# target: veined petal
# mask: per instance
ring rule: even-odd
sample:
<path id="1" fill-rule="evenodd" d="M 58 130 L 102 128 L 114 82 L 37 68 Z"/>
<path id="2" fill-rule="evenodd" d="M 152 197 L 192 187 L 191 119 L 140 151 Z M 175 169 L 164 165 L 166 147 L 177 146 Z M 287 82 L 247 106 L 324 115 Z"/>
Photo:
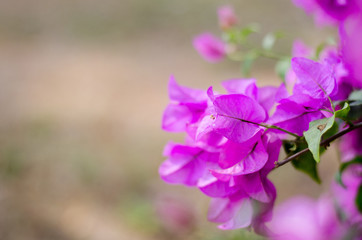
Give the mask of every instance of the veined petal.
<path id="1" fill-rule="evenodd" d="M 192 102 L 206 102 L 207 98 L 206 91 L 197 89 L 192 89 L 187 87 L 181 86 L 177 83 L 173 75 L 170 78 L 168 87 L 169 95 L 170 100 L 178 102 L 183 102 L 183 103 L 187 102 L 191 103 Z"/>
<path id="2" fill-rule="evenodd" d="M 261 141 L 258 141 L 255 146 L 252 152 L 245 157 L 245 158 L 240 160 L 240 162 L 233 166 L 227 169 L 217 169 L 211 170 L 214 176 L 220 179 L 224 179 L 226 175 L 227 176 L 236 176 L 243 175 L 251 173 L 253 173 L 259 170 L 265 165 L 268 160 L 268 153 L 267 153 L 265 148 Z"/>
<path id="3" fill-rule="evenodd" d="M 256 80 L 254 79 L 233 79 L 222 82 L 222 86 L 231 94 L 242 94 L 250 97 L 256 100 L 258 97 L 258 89 L 256 85 Z"/>
<path id="4" fill-rule="evenodd" d="M 253 99 L 244 95 L 238 94 L 232 94 L 230 95 L 222 95 L 215 98 L 214 103 L 215 110 L 218 115 L 215 120 L 214 125 L 214 130 L 229 139 L 235 142 L 244 142 L 248 140 L 257 134 L 261 129 L 256 123 L 260 123 L 265 120 L 266 116 L 265 110 Z"/>
<path id="5" fill-rule="evenodd" d="M 300 57 L 296 57 L 292 59 L 292 67 L 299 81 L 298 82 L 304 89 L 304 93 L 309 95 L 317 99 L 321 99 L 328 97 L 325 95 L 331 96 L 336 93 L 337 89 L 336 81 L 332 67 L 326 64 L 322 64 L 305 58 Z"/>

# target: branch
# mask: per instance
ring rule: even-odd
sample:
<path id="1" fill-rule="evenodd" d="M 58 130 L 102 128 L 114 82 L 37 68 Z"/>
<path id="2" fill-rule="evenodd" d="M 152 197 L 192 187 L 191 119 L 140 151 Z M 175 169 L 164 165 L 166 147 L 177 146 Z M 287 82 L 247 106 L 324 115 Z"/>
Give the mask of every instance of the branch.
<path id="1" fill-rule="evenodd" d="M 329 146 L 331 142 L 348 133 L 358 128 L 362 127 L 362 122 L 360 122 L 358 123 L 353 125 L 348 128 L 341 131 L 322 141 L 321 140 L 320 146 L 327 147 Z M 290 156 L 282 161 L 278 162 L 275 162 L 275 166 L 274 169 L 279 167 L 295 159 L 299 156 L 309 151 L 309 148 L 306 148 Z"/>

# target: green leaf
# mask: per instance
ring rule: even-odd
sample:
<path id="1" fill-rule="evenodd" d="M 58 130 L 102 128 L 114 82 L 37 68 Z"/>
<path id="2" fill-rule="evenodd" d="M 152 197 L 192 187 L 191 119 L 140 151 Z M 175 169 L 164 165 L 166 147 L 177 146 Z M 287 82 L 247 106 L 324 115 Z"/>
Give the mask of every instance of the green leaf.
<path id="1" fill-rule="evenodd" d="M 291 60 L 290 58 L 284 58 L 286 59 L 279 60 L 276 65 L 275 68 L 275 70 L 279 77 L 283 80 L 285 80 L 285 77 L 288 70 L 290 68 Z"/>
<path id="2" fill-rule="evenodd" d="M 324 133 L 322 137 L 322 140 L 326 139 L 332 136 L 337 133 L 338 133 L 339 129 L 339 125 L 335 120 L 334 123 L 331 128 Z M 321 148 L 321 153 L 324 152 L 325 148 Z"/>
<path id="3" fill-rule="evenodd" d="M 362 101 L 362 90 L 356 90 L 358 91 L 354 91 L 349 95 L 348 100 L 353 101 Z"/>
<path id="4" fill-rule="evenodd" d="M 316 120 L 309 123 L 309 129 L 303 133 L 304 136 L 308 145 L 308 147 L 314 158 L 315 162 L 320 162 L 320 144 L 322 135 L 328 131 L 333 125 L 334 124 L 335 116 L 333 115 L 332 117 Z"/>
<path id="5" fill-rule="evenodd" d="M 274 33 L 268 33 L 263 39 L 262 43 L 262 47 L 266 50 L 271 50 L 274 45 L 276 41 L 276 37 Z"/>
<path id="6" fill-rule="evenodd" d="M 345 101 L 343 108 L 339 110 L 338 109 L 335 113 L 335 117 L 338 118 L 340 118 L 346 120 L 348 118 L 348 114 L 350 110 L 350 107 L 348 103 L 346 102 Z"/>
<path id="7" fill-rule="evenodd" d="M 251 34 L 256 33 L 258 32 L 260 28 L 258 24 L 251 24 L 241 29 L 231 29 L 227 30 L 223 33 L 222 37 L 225 41 L 230 43 L 241 44 L 245 43 L 247 39 Z"/>
<path id="8" fill-rule="evenodd" d="M 362 212 L 362 185 L 361 183 L 358 189 L 357 195 L 355 200 L 356 206 L 357 204 L 357 208 L 361 214 Z"/>
<path id="9" fill-rule="evenodd" d="M 294 168 L 306 174 L 312 178 L 312 179 L 318 183 L 321 183 L 317 169 L 317 164 L 313 157 L 313 156 L 309 151 L 297 157 L 293 160 L 292 159 L 292 164 Z M 307 148 L 307 144 L 305 140 L 301 140 L 293 141 L 285 140 L 284 139 L 283 144 L 284 149 L 288 156 L 290 156 L 306 148 Z"/>
<path id="10" fill-rule="evenodd" d="M 342 163 L 340 166 L 339 170 L 336 175 L 336 181 L 341 185 L 344 187 L 346 186 L 343 184 L 342 177 L 343 172 L 347 169 L 347 167 L 353 164 L 362 164 L 362 156 L 358 156 L 356 157 L 350 161 Z"/>
<path id="11" fill-rule="evenodd" d="M 362 116 L 362 101 L 354 101 L 349 104 L 350 108 L 350 110 L 348 114 L 347 119 L 353 121 L 353 120 L 357 120 L 361 118 Z"/>
<path id="12" fill-rule="evenodd" d="M 324 50 L 327 45 L 324 41 L 323 43 L 319 44 L 316 49 L 315 53 L 316 59 L 319 59 L 320 55 L 320 53 Z"/>

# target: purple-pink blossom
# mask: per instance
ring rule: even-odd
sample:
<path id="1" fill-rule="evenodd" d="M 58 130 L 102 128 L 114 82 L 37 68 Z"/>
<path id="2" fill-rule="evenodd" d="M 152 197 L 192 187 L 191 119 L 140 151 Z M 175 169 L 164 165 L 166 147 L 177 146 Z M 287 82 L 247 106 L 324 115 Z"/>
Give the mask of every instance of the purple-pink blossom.
<path id="1" fill-rule="evenodd" d="M 333 201 L 329 196 L 325 196 L 316 201 L 307 197 L 295 197 L 283 203 L 275 209 L 272 221 L 268 225 L 270 228 L 269 239 L 276 240 L 288 240 L 292 239 L 299 240 L 309 240 L 313 239 L 324 240 L 337 240 L 341 239 L 345 232 L 344 228 L 339 221 L 337 213 L 334 207 Z"/>
<path id="2" fill-rule="evenodd" d="M 193 43 L 194 48 L 195 48 L 200 55 L 201 56 L 207 61 L 212 62 L 212 63 L 220 61 L 225 57 L 226 53 L 226 46 L 224 42 L 210 33 L 202 33 L 194 38 Z"/>
<path id="3" fill-rule="evenodd" d="M 358 14 L 361 9 L 361 2 L 358 0 L 292 0 L 295 5 L 305 10 L 307 14 L 314 14 L 315 22 L 320 25 L 336 25 L 344 21 L 348 18 L 355 14 Z"/>
<path id="4" fill-rule="evenodd" d="M 218 16 L 219 26 L 223 29 L 227 29 L 233 27 L 237 22 L 237 18 L 232 7 L 228 5 L 223 6 L 219 7 L 217 12 Z"/>

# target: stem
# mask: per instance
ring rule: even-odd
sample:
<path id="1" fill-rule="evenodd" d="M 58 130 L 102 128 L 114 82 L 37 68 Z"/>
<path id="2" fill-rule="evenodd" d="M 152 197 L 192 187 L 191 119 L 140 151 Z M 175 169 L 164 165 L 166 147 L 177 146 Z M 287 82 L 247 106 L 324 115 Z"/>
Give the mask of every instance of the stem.
<path id="1" fill-rule="evenodd" d="M 266 125 L 259 123 L 257 123 L 242 119 L 236 117 L 228 116 L 221 114 L 218 115 L 222 116 L 227 117 L 238 120 L 242 122 L 248 123 L 256 125 L 267 128 L 276 129 L 286 133 L 294 137 L 299 138 L 300 138 L 300 136 L 289 131 L 285 129 L 281 128 L 277 126 L 271 125 Z"/>
<path id="2" fill-rule="evenodd" d="M 274 125 L 265 125 L 261 124 L 259 125 L 267 128 L 276 129 L 286 133 L 294 137 L 299 138 L 300 138 L 300 136 L 291 132 L 287 130 Z"/>
<path id="3" fill-rule="evenodd" d="M 258 50 L 257 52 L 259 55 L 260 56 L 267 58 L 273 59 L 276 60 L 280 60 L 284 58 L 286 58 L 282 56 L 274 53 L 273 52 L 269 52 L 262 50 Z"/>
<path id="4" fill-rule="evenodd" d="M 348 133 L 358 128 L 362 127 L 362 122 L 359 122 L 359 123 L 352 125 L 348 128 L 341 131 L 322 141 L 321 140 L 320 146 L 326 147 L 330 145 L 331 142 Z M 278 162 L 275 162 L 275 166 L 274 169 L 279 167 L 295 159 L 299 156 L 309 151 L 309 148 L 306 148 L 296 153 L 295 154 L 290 156 L 282 161 Z"/>
<path id="5" fill-rule="evenodd" d="M 333 114 L 333 112 L 327 109 L 318 109 L 321 111 L 325 111 Z"/>

